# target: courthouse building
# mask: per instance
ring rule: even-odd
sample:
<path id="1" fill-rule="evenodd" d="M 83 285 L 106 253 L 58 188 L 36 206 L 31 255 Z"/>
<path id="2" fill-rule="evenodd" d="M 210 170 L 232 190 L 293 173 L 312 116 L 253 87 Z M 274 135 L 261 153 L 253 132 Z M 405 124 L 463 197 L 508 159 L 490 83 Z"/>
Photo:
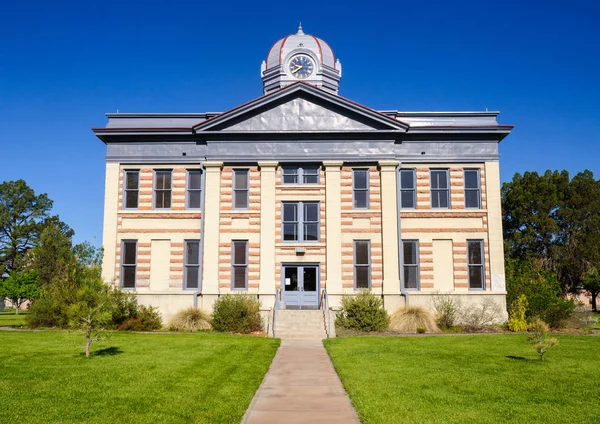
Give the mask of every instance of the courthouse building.
<path id="1" fill-rule="evenodd" d="M 390 312 L 407 303 L 431 307 L 432 296 L 447 292 L 469 305 L 490 297 L 506 311 L 498 145 L 513 127 L 497 123 L 498 112 L 414 112 L 370 109 L 338 94 L 343 67 L 327 43 L 300 30 L 276 42 L 268 52 L 261 68 L 264 95 L 222 113 L 110 113 L 106 127 L 92 129 L 107 146 L 103 242 L 104 250 L 103 276 L 105 280 L 137 294 L 141 303 L 158 306 L 166 319 L 179 310 L 194 304 L 210 312 L 214 301 L 223 293 L 248 293 L 257 296 L 266 312 L 272 309 L 279 292 L 282 307 L 310 309 L 319 307 L 325 288 L 332 308 L 338 308 L 342 296 L 367 289 L 381 297 Z"/>

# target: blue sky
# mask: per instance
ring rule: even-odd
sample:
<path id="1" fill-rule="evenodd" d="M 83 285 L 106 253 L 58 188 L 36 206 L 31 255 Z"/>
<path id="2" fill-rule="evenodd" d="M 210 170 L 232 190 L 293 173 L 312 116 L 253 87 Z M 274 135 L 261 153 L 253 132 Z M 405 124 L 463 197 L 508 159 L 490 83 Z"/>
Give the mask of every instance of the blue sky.
<path id="1" fill-rule="evenodd" d="M 105 147 L 89 129 L 106 124 L 105 112 L 189 112 L 222 111 L 261 95 L 260 65 L 273 42 L 295 31 L 300 20 L 306 32 L 326 39 L 344 66 L 340 94 L 376 109 L 430 110 L 500 110 L 499 122 L 517 125 L 512 134 L 500 144 L 502 180 L 510 180 L 514 173 L 528 170 L 567 169 L 573 174 L 588 168 L 600 177 L 599 111 L 600 85 L 600 3 L 596 1 L 538 1 L 316 2 L 278 2 L 126 1 L 58 1 L 50 2 L 22 1 L 3 4 L 0 16 L 0 141 L 4 157 L 0 166 L 0 181 L 22 178 L 38 192 L 46 192 L 54 202 L 54 212 L 75 229 L 77 241 L 88 240 L 97 245 L 101 244 Z"/>

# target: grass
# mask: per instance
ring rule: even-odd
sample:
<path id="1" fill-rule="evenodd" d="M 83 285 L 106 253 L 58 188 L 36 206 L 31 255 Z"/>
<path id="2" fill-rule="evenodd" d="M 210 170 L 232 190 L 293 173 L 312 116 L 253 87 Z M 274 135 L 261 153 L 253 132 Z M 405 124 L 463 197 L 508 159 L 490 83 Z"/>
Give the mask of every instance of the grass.
<path id="1" fill-rule="evenodd" d="M 546 362 L 538 361 L 536 353 L 526 341 L 525 334 L 512 335 L 495 335 L 432 337 L 367 337 L 328 339 L 324 342 L 343 383 L 363 423 L 495 423 L 500 422 L 523 423 L 597 423 L 600 405 L 600 387 L 597 382 L 600 371 L 600 337 L 562 336 L 558 347 L 548 352 Z"/>
<path id="2" fill-rule="evenodd" d="M 80 334 L 61 331 L 36 332 L 22 331 L 16 332 L 0 331 L 0 401 L 3 423 L 33 423 L 50 422 L 73 423 L 161 423 L 165 422 L 224 423 L 240 422 L 266 372 L 279 345 L 280 340 L 209 333 L 191 334 L 152 334 L 114 333 L 105 341 L 93 346 L 94 356 L 87 360 L 83 354 L 83 338 Z"/>
<path id="3" fill-rule="evenodd" d="M 7 308 L 2 312 L 0 312 L 0 327 L 24 327 L 25 323 L 25 317 L 28 312 L 26 311 L 19 311 L 19 315 L 15 314 L 15 310 L 11 308 Z"/>

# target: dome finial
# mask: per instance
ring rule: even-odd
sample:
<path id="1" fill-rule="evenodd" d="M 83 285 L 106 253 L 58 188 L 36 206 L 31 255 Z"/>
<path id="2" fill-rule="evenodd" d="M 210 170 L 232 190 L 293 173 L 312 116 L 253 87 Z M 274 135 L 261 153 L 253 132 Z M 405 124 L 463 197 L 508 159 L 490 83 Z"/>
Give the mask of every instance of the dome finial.
<path id="1" fill-rule="evenodd" d="M 300 21 L 299 24 L 297 35 L 304 35 L 304 34 L 301 23 Z"/>

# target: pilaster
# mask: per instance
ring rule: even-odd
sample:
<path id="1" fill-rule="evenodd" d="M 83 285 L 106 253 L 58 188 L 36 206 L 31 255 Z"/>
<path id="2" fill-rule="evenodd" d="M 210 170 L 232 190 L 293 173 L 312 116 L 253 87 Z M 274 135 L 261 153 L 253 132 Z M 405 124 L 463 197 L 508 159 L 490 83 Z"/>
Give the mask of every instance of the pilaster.
<path id="1" fill-rule="evenodd" d="M 327 246 L 326 250 L 327 270 L 327 277 L 326 286 L 329 294 L 340 294 L 343 292 L 342 277 L 342 242 L 341 219 L 341 173 L 342 161 L 324 161 L 326 185 L 326 230 Z"/>
<path id="2" fill-rule="evenodd" d="M 397 179 L 396 174 L 399 161 L 379 161 L 381 184 L 382 234 L 383 256 L 383 294 L 395 294 L 400 293 L 400 288 L 398 240 Z"/>
<path id="3" fill-rule="evenodd" d="M 260 272 L 259 293 L 270 294 L 274 294 L 276 289 L 275 272 L 276 265 L 275 256 L 276 225 L 275 221 L 276 217 L 276 206 L 275 202 L 276 188 L 276 171 L 278 162 L 258 162 L 260 169 L 261 202 L 260 221 Z"/>
<path id="4" fill-rule="evenodd" d="M 116 256 L 117 232 L 117 225 L 119 204 L 119 186 L 120 168 L 119 163 L 113 162 L 106 162 L 105 187 L 104 210 L 103 235 L 102 241 L 103 247 L 102 278 L 106 283 L 114 283 L 115 278 Z"/>
<path id="5" fill-rule="evenodd" d="M 488 214 L 488 233 L 490 272 L 492 282 L 487 283 L 486 290 L 499 291 L 506 291 L 505 280 L 503 239 L 501 203 L 499 163 L 499 162 L 485 162 L 486 189 L 486 194 Z"/>
<path id="6" fill-rule="evenodd" d="M 223 162 L 204 162 L 205 174 L 205 206 L 203 219 L 205 219 L 204 226 L 203 255 L 203 294 L 217 294 L 219 290 L 219 242 L 220 204 L 221 172 Z"/>

